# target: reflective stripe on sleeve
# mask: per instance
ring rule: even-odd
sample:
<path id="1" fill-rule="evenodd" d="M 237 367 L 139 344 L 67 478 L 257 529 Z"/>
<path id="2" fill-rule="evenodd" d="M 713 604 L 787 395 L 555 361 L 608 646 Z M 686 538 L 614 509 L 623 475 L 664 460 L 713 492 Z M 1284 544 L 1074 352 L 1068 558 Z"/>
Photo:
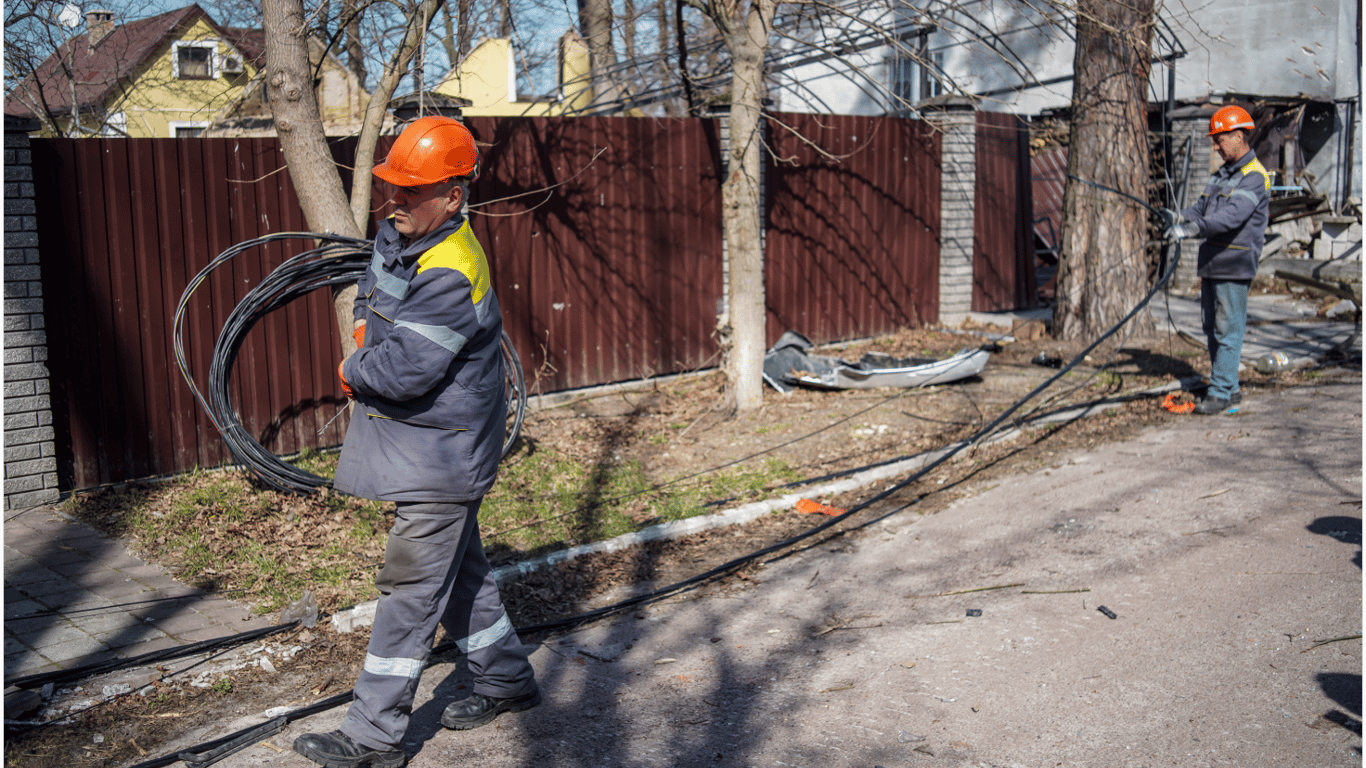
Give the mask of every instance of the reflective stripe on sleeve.
<path id="1" fill-rule="evenodd" d="M 463 639 L 457 640 L 457 646 L 461 652 L 468 653 L 493 645 L 513 630 L 511 623 L 505 612 L 502 617 L 492 626 Z"/>
<path id="2" fill-rule="evenodd" d="M 415 659 L 379 657 L 368 653 L 364 665 L 364 671 L 376 675 L 417 679 L 425 667 L 425 661 Z"/>
<path id="3" fill-rule="evenodd" d="M 370 266 L 371 271 L 375 273 L 376 279 L 375 287 L 396 298 L 401 300 L 405 298 L 409 287 L 409 282 L 387 272 L 383 269 L 384 259 L 377 251 L 372 258 Z"/>
<path id="4" fill-rule="evenodd" d="M 395 328 L 407 328 L 436 343 L 454 354 L 458 353 L 468 341 L 466 337 L 444 326 L 423 324 L 406 321 L 399 321 L 395 323 Z"/>

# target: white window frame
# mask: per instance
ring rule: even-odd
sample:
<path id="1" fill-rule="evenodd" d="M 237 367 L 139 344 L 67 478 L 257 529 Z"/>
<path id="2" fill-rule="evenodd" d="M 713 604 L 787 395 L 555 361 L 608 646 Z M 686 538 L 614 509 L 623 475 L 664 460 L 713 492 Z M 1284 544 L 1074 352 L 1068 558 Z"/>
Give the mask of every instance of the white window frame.
<path id="1" fill-rule="evenodd" d="M 171 138 L 180 138 L 177 134 L 179 129 L 184 128 L 195 128 L 206 129 L 209 125 L 209 121 L 168 121 L 168 127 Z"/>
<path id="2" fill-rule="evenodd" d="M 109 114 L 104 121 L 104 125 L 101 130 L 101 136 L 105 137 L 122 138 L 127 137 L 127 114 L 122 111 L 118 111 Z"/>
<path id="3" fill-rule="evenodd" d="M 181 79 L 179 63 L 179 51 L 183 48 L 204 48 L 210 51 L 209 61 L 210 73 L 208 79 L 216 79 L 220 76 L 219 69 L 219 40 L 198 40 L 196 41 L 177 41 L 173 43 L 171 51 L 171 60 L 174 79 Z"/>

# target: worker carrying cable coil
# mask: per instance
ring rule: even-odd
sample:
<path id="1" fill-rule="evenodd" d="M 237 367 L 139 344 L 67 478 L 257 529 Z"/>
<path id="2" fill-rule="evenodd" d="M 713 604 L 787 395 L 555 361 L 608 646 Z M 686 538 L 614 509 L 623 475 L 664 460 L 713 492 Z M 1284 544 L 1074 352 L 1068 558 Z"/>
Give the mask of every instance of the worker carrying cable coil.
<path id="1" fill-rule="evenodd" d="M 454 119 L 430 115 L 413 122 L 403 131 L 374 175 L 394 186 L 395 213 L 380 224 L 370 265 L 359 281 L 354 314 L 360 348 L 338 366 L 344 392 L 356 401 L 333 483 L 340 492 L 398 503 L 377 585 L 381 593 L 365 661 L 351 707 L 337 732 L 301 735 L 294 744 L 295 751 L 322 765 L 338 768 L 366 765 L 395 768 L 406 763 L 403 742 L 418 682 L 440 623 L 459 644 L 475 677 L 471 696 L 449 704 L 441 718 L 446 727 L 465 730 L 485 724 L 501 712 L 525 710 L 541 702 L 529 657 L 505 611 L 480 539 L 477 518 L 482 498 L 494 482 L 502 452 L 506 412 L 503 361 L 500 349 L 502 322 L 488 261 L 464 214 L 470 184 L 478 175 L 478 152 L 470 132 Z"/>

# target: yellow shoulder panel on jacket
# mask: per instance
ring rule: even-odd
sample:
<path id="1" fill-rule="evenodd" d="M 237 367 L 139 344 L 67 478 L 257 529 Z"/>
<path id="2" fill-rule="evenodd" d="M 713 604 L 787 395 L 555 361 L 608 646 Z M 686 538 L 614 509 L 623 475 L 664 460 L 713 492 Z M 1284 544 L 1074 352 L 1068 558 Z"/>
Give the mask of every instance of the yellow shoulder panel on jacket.
<path id="1" fill-rule="evenodd" d="M 491 275 L 486 257 L 481 245 L 473 234 L 467 219 L 457 231 L 422 254 L 418 261 L 418 274 L 430 268 L 453 269 L 463 274 L 471 285 L 472 299 L 475 304 L 480 303 L 491 287 Z"/>
<path id="2" fill-rule="evenodd" d="M 1271 186 L 1271 181 L 1269 173 L 1261 163 L 1259 159 L 1255 157 L 1241 169 L 1244 175 L 1255 172 L 1261 174 L 1264 180 L 1264 189 L 1269 190 Z"/>

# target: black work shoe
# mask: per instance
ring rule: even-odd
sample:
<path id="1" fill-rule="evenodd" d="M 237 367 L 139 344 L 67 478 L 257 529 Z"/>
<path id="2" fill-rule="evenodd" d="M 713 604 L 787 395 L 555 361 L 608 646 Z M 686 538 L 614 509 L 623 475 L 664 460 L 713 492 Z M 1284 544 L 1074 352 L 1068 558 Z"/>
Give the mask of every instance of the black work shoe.
<path id="1" fill-rule="evenodd" d="M 1193 411 L 1195 414 L 1204 415 L 1211 415 L 1224 412 L 1229 408 L 1231 404 L 1229 399 L 1210 397 L 1209 396 L 1197 403 Z"/>
<path id="2" fill-rule="evenodd" d="M 536 706 L 542 701 L 538 688 L 520 696 L 505 698 L 494 698 L 477 693 L 448 705 L 442 714 L 441 722 L 444 727 L 457 730 L 467 730 L 479 727 L 491 721 L 501 712 L 521 712 Z"/>
<path id="3" fill-rule="evenodd" d="M 358 744 L 340 731 L 333 731 L 325 734 L 308 733 L 295 739 L 293 746 L 294 751 L 327 768 L 358 768 L 362 766 L 371 766 L 371 768 L 400 768 L 405 765 L 406 757 L 402 750 L 381 750 L 371 749 Z"/>
<path id="4" fill-rule="evenodd" d="M 1229 399 L 1230 405 L 1237 405 L 1241 403 L 1242 399 L 1242 395 L 1241 390 L 1233 392 Z"/>

